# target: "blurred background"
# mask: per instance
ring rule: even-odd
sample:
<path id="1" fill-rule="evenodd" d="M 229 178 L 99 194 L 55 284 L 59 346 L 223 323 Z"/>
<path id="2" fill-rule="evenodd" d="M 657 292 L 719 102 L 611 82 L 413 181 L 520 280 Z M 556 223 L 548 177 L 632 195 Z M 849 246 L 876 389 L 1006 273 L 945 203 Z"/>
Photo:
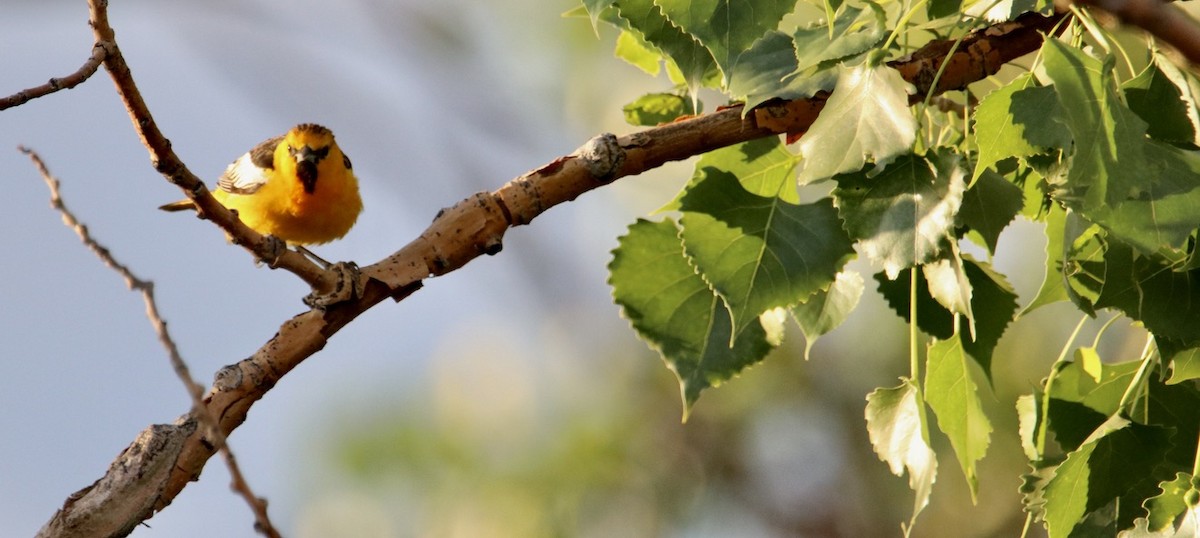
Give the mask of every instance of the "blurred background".
<path id="1" fill-rule="evenodd" d="M 853 261 L 869 288 L 849 322 L 818 343 L 807 363 L 798 329 L 768 360 L 702 397 L 685 426 L 674 377 L 619 317 L 605 282 L 609 253 L 628 224 L 665 203 L 691 174 L 685 162 L 596 190 L 507 234 L 504 251 L 434 281 L 401 304 L 382 303 L 342 331 L 259 402 L 230 440 L 254 492 L 269 499 L 272 519 L 287 537 L 496 536 L 897 536 L 912 507 L 912 493 L 872 453 L 862 417 L 866 394 L 907 374 L 905 327 L 874 292 L 869 264 Z M 229 162 L 256 143 L 303 121 L 331 126 L 360 176 L 367 209 L 347 238 L 317 250 L 327 258 L 372 264 L 414 238 L 440 209 L 568 153 L 599 131 L 628 132 L 619 107 L 642 94 L 670 88 L 612 57 L 613 32 L 595 35 L 587 19 L 561 18 L 573 0 L 272 2 L 218 0 L 205 3 L 113 1 L 110 19 L 145 99 L 180 156 L 200 176 L 215 179 Z M 104 71 L 84 84 L 0 113 L 0 249 L 0 380 L 0 535 L 32 536 L 70 494 L 99 478 L 116 455 L 148 424 L 171 422 L 191 405 L 144 316 L 141 300 L 86 250 L 47 205 L 47 189 L 17 144 L 37 149 L 60 180 L 65 201 L 118 258 L 155 283 L 161 309 L 194 374 L 207 386 L 214 371 L 249 355 L 302 308 L 305 287 L 290 275 L 257 266 L 208 222 L 154 209 L 181 194 L 154 172 Z M 996 352 L 994 392 L 984 401 L 997 430 L 980 470 L 980 501 L 973 507 L 948 443 L 935 438 L 942 465 L 930 504 L 918 521 L 916 536 L 1014 536 L 1024 522 L 1017 490 L 1025 464 L 1015 434 L 1014 399 L 1041 381 L 1079 315 L 1061 303 L 1035 312 L 1012 326 Z M 82 1 L 6 0 L 0 22 L 0 94 L 6 95 L 74 71 L 89 54 L 93 40 Z M 201 477 L 133 536 L 254 536 L 253 516 L 231 491 L 224 464 L 212 459 Z M 1044 243 L 1038 225 L 1020 221 L 1001 239 L 997 265 L 1028 303 L 1042 280 Z M 1106 359 L 1133 359 L 1143 340 L 1136 330 L 1113 330 L 1101 342 Z M 1088 324 L 1083 342 L 1108 318 Z"/>

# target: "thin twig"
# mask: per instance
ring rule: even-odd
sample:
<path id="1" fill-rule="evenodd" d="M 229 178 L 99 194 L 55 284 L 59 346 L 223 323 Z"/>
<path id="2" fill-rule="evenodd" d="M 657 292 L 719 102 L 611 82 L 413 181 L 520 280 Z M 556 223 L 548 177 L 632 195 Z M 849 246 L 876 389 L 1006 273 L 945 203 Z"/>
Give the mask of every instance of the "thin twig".
<path id="1" fill-rule="evenodd" d="M 88 228 L 67 208 L 60 194 L 60 182 L 52 175 L 39 155 L 31 149 L 20 145 L 19 150 L 31 159 L 49 189 L 51 207 L 61 214 L 64 224 L 75 232 L 86 247 L 98 256 L 103 263 L 121 276 L 130 290 L 140 292 L 146 307 L 146 314 L 160 342 L 166 350 L 174 371 L 185 386 L 193 402 L 193 410 L 200 418 L 206 429 L 206 434 L 223 454 L 233 479 L 232 488 L 243 496 L 256 516 L 256 528 L 268 537 L 276 538 L 280 536 L 271 523 L 266 512 L 266 501 L 254 495 L 244 478 L 224 435 L 220 430 L 215 419 L 204 404 L 202 386 L 195 382 L 157 307 L 153 281 L 142 279 L 136 276 L 128 266 L 118 261 L 112 254 L 110 250 L 90 235 Z"/>
<path id="2" fill-rule="evenodd" d="M 1123 21 L 1140 27 L 1151 34 L 1176 48 L 1194 65 L 1200 64 L 1200 25 L 1179 8 L 1161 0 L 1075 0 L 1076 3 L 1095 7 L 1113 14 Z"/>
<path id="3" fill-rule="evenodd" d="M 97 71 L 109 52 L 108 48 L 98 43 L 93 46 L 92 54 L 77 71 L 63 77 L 51 78 L 47 83 L 20 91 L 12 95 L 0 99 L 0 110 L 21 105 L 33 99 L 45 96 L 60 90 L 73 88 L 88 79 Z"/>

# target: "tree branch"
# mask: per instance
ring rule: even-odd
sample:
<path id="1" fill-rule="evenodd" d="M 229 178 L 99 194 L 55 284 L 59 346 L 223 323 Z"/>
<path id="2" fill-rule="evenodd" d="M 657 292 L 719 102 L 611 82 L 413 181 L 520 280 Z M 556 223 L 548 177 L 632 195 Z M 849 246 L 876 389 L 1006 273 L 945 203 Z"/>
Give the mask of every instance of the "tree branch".
<path id="1" fill-rule="evenodd" d="M 1200 64 L 1200 28 L 1194 20 L 1177 7 L 1161 0 L 1076 0 L 1075 3 L 1095 7 L 1113 14 L 1123 21 L 1140 27 L 1151 34 L 1176 48 L 1194 65 Z"/>
<path id="2" fill-rule="evenodd" d="M 30 157 L 49 189 L 52 207 L 61 214 L 65 225 L 75 232 L 86 247 L 98 256 L 104 265 L 112 269 L 122 277 L 130 290 L 140 292 L 146 307 L 146 314 L 160 341 L 167 353 L 174 370 L 185 386 L 193 402 L 193 412 L 199 416 L 208 436 L 216 440 L 217 448 L 222 452 L 232 477 L 232 486 L 247 502 L 256 516 L 256 528 L 269 538 L 276 538 L 280 536 L 271 523 L 266 511 L 266 501 L 254 495 L 242 474 L 230 447 L 225 438 L 216 427 L 216 421 L 203 405 L 203 389 L 193 378 L 158 309 L 153 282 L 137 277 L 129 267 L 119 262 L 108 249 L 92 237 L 88 229 L 66 206 L 60 194 L 60 182 L 54 178 L 39 155 L 29 148 L 19 147 L 20 151 Z M 78 520 L 74 522 L 77 529 L 90 528 L 91 524 L 88 520 Z M 102 517 L 112 517 L 112 513 L 105 512 Z"/>
<path id="3" fill-rule="evenodd" d="M 421 287 L 425 278 L 451 272 L 483 254 L 499 253 L 504 232 L 510 227 L 526 224 L 548 209 L 622 177 L 635 175 L 668 163 L 755 138 L 806 131 L 825 103 L 824 94 L 810 99 L 769 103 L 746 115 L 740 105 L 617 138 L 609 133 L 592 139 L 579 150 L 513 180 L 493 192 L 480 192 L 439 213 L 429 228 L 394 254 L 362 269 L 360 282 L 353 284 L 363 291 L 352 299 L 304 312 L 283 323 L 278 332 L 250 357 L 221 369 L 202 403 L 216 419 L 221 432 L 228 435 L 244 421 L 251 406 L 302 361 L 323 348 L 328 339 L 362 313 L 389 297 L 398 302 Z M 133 520 L 116 521 L 101 534 L 121 534 L 168 505 L 188 482 L 196 480 L 216 448 L 197 425 L 196 412 L 189 412 L 170 425 L 154 425 L 147 429 L 120 455 L 102 479 L 71 496 L 38 536 L 66 536 L 72 534 L 47 531 L 88 511 L 105 511 L 124 500 L 106 492 L 120 489 L 153 502 Z M 937 86 L 931 87 L 933 76 L 951 48 L 948 41 L 933 42 L 907 58 L 891 63 L 918 88 L 921 101 L 927 92 L 942 93 L 994 74 L 1003 64 L 1039 48 L 1042 36 L 1063 17 L 1026 14 L 1015 21 L 986 28 L 967 37 L 957 49 Z M 202 211 L 234 236 L 249 241 L 261 238 L 237 222 L 171 152 L 169 142 L 157 131 L 114 42 L 114 53 L 104 61 L 158 170 L 192 196 Z M 113 39 L 103 12 L 103 1 L 91 2 L 98 41 Z"/>
<path id="4" fill-rule="evenodd" d="M 97 70 L 109 53 L 109 49 L 98 42 L 93 48 L 92 54 L 78 70 L 64 77 L 52 78 L 45 84 L 20 91 L 14 94 L 0 99 L 0 111 L 23 104 L 29 101 L 61 90 L 73 88 L 91 77 Z"/>

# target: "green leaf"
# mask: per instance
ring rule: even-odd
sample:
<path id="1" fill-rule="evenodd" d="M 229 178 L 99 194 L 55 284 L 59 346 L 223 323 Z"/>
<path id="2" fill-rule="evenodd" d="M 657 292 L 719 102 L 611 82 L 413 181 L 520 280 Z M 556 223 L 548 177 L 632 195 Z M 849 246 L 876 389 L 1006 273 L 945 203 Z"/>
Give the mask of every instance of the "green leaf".
<path id="1" fill-rule="evenodd" d="M 1015 404 L 1018 417 L 1018 434 L 1023 452 L 1030 462 L 1042 460 L 1042 454 L 1038 451 L 1036 438 L 1041 416 L 1041 394 L 1036 391 L 1032 394 L 1026 394 L 1019 396 Z"/>
<path id="2" fill-rule="evenodd" d="M 673 121 L 681 116 L 693 114 L 692 101 L 679 95 L 668 93 L 652 93 L 642 96 L 633 102 L 626 105 L 623 109 L 627 123 L 637 126 L 653 126 Z"/>
<path id="3" fill-rule="evenodd" d="M 657 76 L 662 70 L 662 54 L 650 48 L 638 35 L 631 31 L 623 30 L 617 38 L 614 52 L 615 56 L 638 68 L 651 76 Z"/>
<path id="4" fill-rule="evenodd" d="M 1158 258 L 1139 256 L 1130 247 L 1118 242 L 1111 242 L 1102 262 L 1081 262 L 1082 270 L 1093 275 L 1102 275 L 1103 281 L 1079 282 L 1100 293 L 1094 304 L 1096 308 L 1116 308 L 1131 318 L 1140 322 L 1155 335 L 1175 339 L 1188 346 L 1200 344 L 1200 270 L 1174 271 L 1169 264 Z"/>
<path id="5" fill-rule="evenodd" d="M 1200 346 L 1191 347 L 1165 337 L 1157 337 L 1156 342 L 1164 364 L 1170 364 L 1171 377 L 1167 380 L 1167 384 L 1177 384 L 1188 380 L 1200 378 Z"/>
<path id="6" fill-rule="evenodd" d="M 1006 85 L 988 94 L 980 103 L 975 113 L 975 127 L 974 134 L 979 150 L 978 160 L 971 182 L 979 179 L 985 170 L 1002 160 L 1013 157 L 1027 157 L 1043 153 L 1048 148 L 1069 148 L 1071 143 L 1070 132 L 1062 123 L 1063 114 L 1053 87 L 1036 86 L 1032 75 L 1021 75 Z"/>
<path id="7" fill-rule="evenodd" d="M 1200 223 L 1196 208 L 1200 206 L 1200 153 L 1180 150 L 1160 142 L 1149 141 L 1145 144 L 1146 166 L 1141 173 L 1146 177 L 1155 178 L 1155 183 L 1147 185 L 1143 196 L 1129 200 L 1116 207 L 1105 206 L 1093 209 L 1087 213 L 1088 218 L 1099 224 L 1116 237 L 1147 254 L 1155 254 L 1165 247 L 1181 248 Z"/>
<path id="8" fill-rule="evenodd" d="M 730 308 L 737 333 L 756 320 L 761 314 L 773 308 L 794 306 L 816 291 L 828 287 L 837 273 L 853 255 L 853 245 L 843 229 L 830 199 L 824 199 L 813 204 L 795 205 L 775 195 L 793 189 L 794 160 L 771 161 L 772 153 L 766 153 L 757 176 L 760 180 L 755 190 L 770 194 L 766 196 L 747 191 L 734 173 L 710 165 L 700 170 L 701 179 L 689 188 L 681 200 L 683 237 L 685 250 L 701 273 Z"/>
<path id="9" fill-rule="evenodd" d="M 1046 218 L 1045 234 L 1047 238 L 1046 250 L 1045 275 L 1042 284 L 1033 300 L 1019 313 L 1018 317 L 1024 316 L 1040 307 L 1068 299 L 1068 289 L 1063 271 L 1063 264 L 1068 252 L 1065 243 L 1064 237 L 1067 212 L 1063 207 L 1054 203 L 1050 208 Z"/>
<path id="10" fill-rule="evenodd" d="M 963 0 L 931 0 L 927 6 L 927 17 L 931 20 L 958 14 Z"/>
<path id="11" fill-rule="evenodd" d="M 869 437 L 875 452 L 880 459 L 888 464 L 893 474 L 900 477 L 907 471 L 909 478 L 909 486 L 915 492 L 914 507 L 909 527 L 927 504 L 932 486 L 936 479 L 937 465 L 936 455 L 927 441 L 927 426 L 921 409 L 924 405 L 914 381 L 904 379 L 902 385 L 892 388 L 878 388 L 867 397 L 866 418 Z"/>
<path id="12" fill-rule="evenodd" d="M 620 0 L 615 3 L 621 18 L 627 22 L 632 29 L 640 33 L 642 39 L 660 50 L 672 59 L 682 73 L 689 90 L 693 95 L 706 81 L 715 77 L 717 73 L 716 65 L 709 51 L 689 35 L 671 23 L 656 4 L 651 0 Z"/>
<path id="13" fill-rule="evenodd" d="M 1155 477 L 1155 469 L 1159 463 L 1160 449 L 1168 440 L 1170 433 L 1162 428 L 1133 423 L 1115 416 L 1076 450 L 1069 454 L 1047 486 L 1045 492 L 1045 519 L 1051 538 L 1066 537 L 1094 513 L 1114 503 L 1118 503 L 1115 529 L 1125 529 L 1132 525 L 1134 519 L 1144 511 L 1140 509 L 1142 501 L 1156 493 L 1158 481 Z"/>
<path id="14" fill-rule="evenodd" d="M 1148 124 L 1147 134 L 1156 139 L 1179 143 L 1193 143 L 1197 141 L 1197 110 L 1189 84 L 1190 74 L 1178 68 L 1160 53 L 1156 53 L 1151 63 L 1136 77 L 1127 81 L 1121 86 L 1130 109 Z"/>
<path id="15" fill-rule="evenodd" d="M 583 5 L 587 12 L 590 18 L 592 26 L 594 31 L 597 31 L 597 24 L 603 11 L 615 3 L 615 0 L 583 0 Z"/>
<path id="16" fill-rule="evenodd" d="M 832 27 L 826 24 L 796 29 L 793 34 L 796 71 L 803 71 L 820 66 L 834 60 L 842 59 L 868 51 L 887 36 L 883 11 L 873 6 L 868 8 L 849 7 L 834 19 Z"/>
<path id="17" fill-rule="evenodd" d="M 828 290 L 817 292 L 806 301 L 792 308 L 792 314 L 805 337 L 806 342 L 804 354 L 805 360 L 809 359 L 811 350 L 818 337 L 828 333 L 841 324 L 856 307 L 864 290 L 864 280 L 858 272 L 844 271 L 839 273 Z"/>
<path id="18" fill-rule="evenodd" d="M 976 318 L 976 332 L 974 340 L 962 340 L 966 352 L 979 363 L 984 372 L 990 377 L 992 354 L 1000 338 L 1013 318 L 1016 308 L 1016 294 L 1003 276 L 992 270 L 988 264 L 963 255 L 963 267 L 972 291 L 972 308 Z M 954 316 L 930 296 L 929 285 L 925 279 L 918 279 L 917 325 L 923 331 L 939 339 L 950 339 L 955 333 Z M 898 279 L 888 279 L 882 274 L 875 275 L 879 290 L 892 309 L 905 320 L 909 322 L 909 270 L 904 270 Z"/>
<path id="19" fill-rule="evenodd" d="M 852 237 L 860 240 L 862 249 L 873 262 L 881 264 L 890 278 L 894 278 L 901 269 L 935 259 L 944 243 L 952 234 L 954 219 L 961 204 L 964 190 L 963 173 L 958 156 L 950 153 L 932 154 L 932 160 L 910 154 L 902 157 L 882 172 L 876 169 L 838 176 L 834 194 L 839 213 Z"/>
<path id="20" fill-rule="evenodd" d="M 1137 360 L 1120 363 L 1102 365 L 1098 382 L 1079 362 L 1071 362 L 1061 365 L 1052 385 L 1046 388 L 1051 398 L 1048 410 L 1049 428 L 1055 435 L 1055 439 L 1064 450 L 1074 450 L 1101 425 L 1118 410 L 1121 399 L 1140 365 Z"/>
<path id="21" fill-rule="evenodd" d="M 776 29 L 784 16 L 792 12 L 795 6 L 795 0 L 654 0 L 656 4 L 674 25 L 691 35 L 708 49 L 720 70 L 728 75 L 735 60 L 757 40 L 769 31 Z"/>
<path id="22" fill-rule="evenodd" d="M 1148 513 L 1148 530 L 1152 532 L 1161 532 L 1168 529 L 1175 532 L 1174 525 L 1176 518 L 1188 512 L 1189 507 L 1184 498 L 1189 491 L 1197 491 L 1193 484 L 1193 476 L 1187 473 L 1178 472 L 1173 480 L 1160 482 L 1158 486 L 1160 493 L 1146 500 L 1144 506 Z"/>
<path id="23" fill-rule="evenodd" d="M 661 354 L 668 366 L 679 378 L 686 417 L 702 390 L 728 380 L 745 368 L 762 360 L 773 346 L 762 323 L 749 324 L 734 341 L 728 310 L 689 263 L 684 254 L 678 228 L 673 221 L 653 222 L 639 219 L 620 240 L 609 267 L 614 298 L 640 337 Z"/>
<path id="24" fill-rule="evenodd" d="M 921 266 L 931 296 L 944 308 L 954 314 L 962 315 L 968 320 L 972 337 L 975 335 L 975 321 L 971 306 L 972 289 L 964 269 L 961 256 L 958 251 L 955 244 L 951 243 L 951 249 L 947 255 Z"/>
<path id="25" fill-rule="evenodd" d="M 1124 105 L 1112 89 L 1113 59 L 1109 55 L 1103 63 L 1055 39 L 1047 39 L 1042 48 L 1046 76 L 1052 81 L 1068 128 L 1072 134 L 1075 148 L 1063 191 L 1057 195 L 1067 202 L 1081 202 L 1085 212 L 1105 206 L 1118 206 L 1128 198 L 1137 196 L 1145 191 L 1152 179 L 1145 176 L 1146 162 L 1144 155 L 1146 124 Z"/>
<path id="26" fill-rule="evenodd" d="M 986 169 L 964 194 L 962 204 L 957 216 L 958 222 L 971 230 L 978 232 L 983 239 L 989 252 L 995 254 L 1000 234 L 1015 218 L 1025 205 L 1024 193 L 1021 188 L 1007 181 L 998 174 Z"/>
<path id="27" fill-rule="evenodd" d="M 730 70 L 728 88 L 730 94 L 736 99 L 745 100 L 745 110 L 749 110 L 762 103 L 773 98 L 794 99 L 809 97 L 822 90 L 832 90 L 836 81 L 836 72 L 830 69 L 822 70 L 810 76 L 793 76 L 798 69 L 793 39 L 784 33 L 771 30 L 737 58 Z"/>
<path id="28" fill-rule="evenodd" d="M 950 440 L 967 481 L 974 503 L 978 489 L 978 478 L 976 472 L 976 462 L 986 454 L 992 428 L 982 408 L 978 393 L 979 387 L 972 378 L 971 365 L 966 356 L 959 335 L 929 345 L 925 388 L 929 405 L 937 417 L 937 424 Z"/>
<path id="29" fill-rule="evenodd" d="M 874 159 L 878 173 L 895 158 L 910 151 L 914 143 L 917 123 L 908 106 L 908 95 L 913 89 L 894 69 L 884 66 L 871 66 L 865 64 L 854 67 L 840 66 L 837 85 L 819 116 L 799 141 L 800 151 L 804 158 L 804 167 L 800 174 L 800 185 L 842 174 L 862 170 L 868 158 Z"/>
<path id="30" fill-rule="evenodd" d="M 1026 12 L 1033 11 L 1041 11 L 1051 3 L 1047 0 L 975 0 L 968 9 L 964 10 L 964 14 L 974 17 L 982 17 L 992 23 L 1007 22 Z"/>

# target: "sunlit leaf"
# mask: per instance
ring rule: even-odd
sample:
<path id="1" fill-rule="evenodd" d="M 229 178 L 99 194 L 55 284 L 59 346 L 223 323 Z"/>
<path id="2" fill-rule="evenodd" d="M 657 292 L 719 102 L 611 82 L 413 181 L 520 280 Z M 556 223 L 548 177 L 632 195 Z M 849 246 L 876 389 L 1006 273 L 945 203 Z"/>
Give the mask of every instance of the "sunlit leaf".
<path id="1" fill-rule="evenodd" d="M 1085 211 L 1106 206 L 1117 207 L 1128 198 L 1141 195 L 1151 179 L 1145 176 L 1146 160 L 1144 154 L 1146 124 L 1123 104 L 1112 88 L 1113 58 L 1108 55 L 1103 62 L 1054 39 L 1046 39 L 1042 51 L 1046 76 L 1053 84 L 1067 126 L 1074 140 L 1074 150 L 1066 180 L 1059 197 L 1069 202 L 1078 202 Z"/>
<path id="2" fill-rule="evenodd" d="M 627 123 L 639 126 L 652 126 L 673 121 L 681 116 L 693 114 L 692 101 L 677 94 L 665 93 L 651 93 L 638 98 L 633 102 L 626 105 L 623 109 Z"/>
<path id="3" fill-rule="evenodd" d="M 901 476 L 907 471 L 909 478 L 909 486 L 914 492 L 914 507 L 909 526 L 927 504 L 937 472 L 936 456 L 929 444 L 921 408 L 924 404 L 919 397 L 919 392 L 913 381 L 905 379 L 902 385 L 892 388 L 878 388 L 867 397 L 866 418 L 869 437 L 877 456 L 888 465 L 894 475 Z"/>
<path id="4" fill-rule="evenodd" d="M 616 57 L 622 59 L 652 76 L 656 76 L 661 72 L 663 58 L 662 54 L 649 48 L 633 31 L 622 31 L 617 38 L 614 53 Z"/>
<path id="5" fill-rule="evenodd" d="M 723 302 L 708 286 L 685 257 L 677 226 L 671 221 L 653 222 L 639 219 L 620 240 L 609 267 L 614 299 L 622 308 L 622 312 L 642 338 L 661 354 L 668 366 L 679 378 L 686 415 L 703 390 L 729 379 L 746 367 L 759 361 L 773 348 L 761 323 L 748 324 L 731 347 L 733 336 L 729 313 Z"/>
<path id="6" fill-rule="evenodd" d="M 836 71 L 828 68 L 810 76 L 793 76 L 798 69 L 792 37 L 777 31 L 770 31 L 737 58 L 730 70 L 728 88 L 735 98 L 744 99 L 746 111 L 772 98 L 793 99 L 809 97 L 822 90 L 832 90 L 836 81 Z"/>
<path id="7" fill-rule="evenodd" d="M 769 31 L 777 29 L 782 18 L 793 11 L 797 0 L 654 0 L 671 23 L 692 36 L 711 52 L 711 56 L 722 71 L 728 75 L 735 60 L 757 40 Z"/>
<path id="8" fill-rule="evenodd" d="M 1145 514 L 1141 507 L 1142 501 L 1156 493 L 1159 480 L 1155 478 L 1162 446 L 1167 443 L 1170 432 L 1162 428 L 1133 423 L 1118 417 L 1114 417 L 1076 450 L 1072 451 L 1058 468 L 1045 490 L 1045 518 L 1051 538 L 1066 537 L 1083 523 L 1089 514 L 1119 501 L 1116 528 L 1121 529 L 1131 526 L 1135 517 Z"/>
<path id="9" fill-rule="evenodd" d="M 798 181 L 803 184 L 831 177 L 837 174 L 856 172 L 862 169 L 869 159 L 873 159 L 879 171 L 894 159 L 910 151 L 915 139 L 917 123 L 909 108 L 907 99 L 912 86 L 903 80 L 897 71 L 889 67 L 863 64 L 855 67 L 839 67 L 838 81 L 822 112 L 799 141 L 800 152 L 804 158 L 804 164 Z"/>
<path id="10" fill-rule="evenodd" d="M 828 286 L 855 251 L 829 198 L 810 204 L 796 205 L 774 195 L 763 196 L 746 191 L 733 173 L 709 165 L 699 172 L 703 178 L 691 186 L 681 200 L 683 237 L 685 250 L 700 272 L 729 306 L 736 331 L 756 321 L 763 312 L 776 307 L 790 307 L 803 301 L 813 293 Z M 792 161 L 777 164 L 769 162 L 760 164 L 766 168 L 759 190 L 777 193 L 794 188 Z"/>
<path id="11" fill-rule="evenodd" d="M 835 17 L 832 26 L 824 24 L 796 29 L 793 34 L 797 71 L 804 71 L 829 61 L 847 57 L 865 52 L 885 38 L 887 34 L 882 11 L 872 5 L 864 7 L 848 7 Z"/>
<path id="12" fill-rule="evenodd" d="M 974 115 L 975 125 L 974 135 L 979 149 L 978 160 L 971 181 L 977 180 L 985 170 L 1002 160 L 1013 157 L 1027 157 L 1043 153 L 1049 148 L 1069 148 L 1071 143 L 1070 132 L 1062 123 L 1062 113 L 1053 87 L 1037 86 L 1031 75 L 1022 75 L 1000 88 L 989 93 L 980 103 Z"/>
<path id="13" fill-rule="evenodd" d="M 974 500 L 979 487 L 975 464 L 986 454 L 993 426 L 983 412 L 978 392 L 979 388 L 972 378 L 970 361 L 965 355 L 959 335 L 929 345 L 925 388 L 928 404 L 937 417 L 937 424 L 950 440 Z"/>
<path id="14" fill-rule="evenodd" d="M 656 4 L 651 0 L 621 0 L 615 3 L 620 17 L 627 22 L 632 29 L 640 33 L 642 39 L 656 47 L 672 59 L 682 73 L 686 83 L 693 95 L 706 81 L 717 74 L 716 65 L 709 51 L 692 37 L 671 23 Z"/>
<path id="15" fill-rule="evenodd" d="M 792 313 L 805 337 L 805 360 L 809 359 L 811 350 L 818 337 L 828 333 L 841 324 L 856 307 L 864 289 L 864 280 L 858 272 L 844 271 L 839 273 L 828 290 L 817 292 L 806 301 L 792 308 Z"/>
<path id="16" fill-rule="evenodd" d="M 834 194 L 839 213 L 852 237 L 859 239 L 862 249 L 873 262 L 881 264 L 890 278 L 894 278 L 901 269 L 933 260 L 952 234 L 955 217 L 961 204 L 965 185 L 959 156 L 942 152 L 928 158 L 909 154 L 899 158 L 888 168 L 872 177 L 871 170 L 837 176 L 838 187 Z"/>
<path id="17" fill-rule="evenodd" d="M 1159 486 L 1159 494 L 1146 500 L 1144 506 L 1148 513 L 1148 530 L 1152 532 L 1159 532 L 1169 529 L 1174 530 L 1175 519 L 1189 511 L 1189 507 L 1185 497 L 1189 491 L 1197 491 L 1193 483 L 1193 476 L 1187 473 L 1178 472 L 1173 480 L 1160 482 Z"/>

